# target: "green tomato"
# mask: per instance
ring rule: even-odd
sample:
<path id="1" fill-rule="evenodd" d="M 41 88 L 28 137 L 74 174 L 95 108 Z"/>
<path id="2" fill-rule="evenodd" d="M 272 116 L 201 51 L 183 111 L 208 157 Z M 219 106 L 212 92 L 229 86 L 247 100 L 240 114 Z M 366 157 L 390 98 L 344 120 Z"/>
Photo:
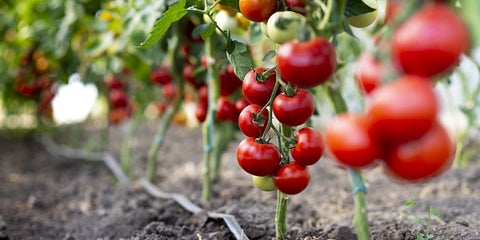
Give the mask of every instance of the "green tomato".
<path id="1" fill-rule="evenodd" d="M 373 11 L 368 13 L 350 17 L 347 19 L 350 25 L 351 25 L 358 28 L 363 28 L 368 26 L 374 22 L 377 16 L 378 12 L 379 11 L 375 10 Z M 363 0 L 364 3 L 370 7 L 376 9 L 378 9 L 377 1 L 375 0 Z"/>
<path id="2" fill-rule="evenodd" d="M 215 16 L 214 18 L 218 26 L 224 31 L 230 31 L 230 33 L 234 33 L 237 31 L 238 27 L 238 22 L 234 15 L 233 16 L 228 13 L 228 12 L 224 10 L 220 10 Z M 220 35 L 220 32 L 217 27 L 217 31 Z"/>
<path id="3" fill-rule="evenodd" d="M 273 178 L 271 175 L 267 176 L 258 176 L 252 175 L 252 179 L 255 186 L 261 190 L 264 191 L 274 191 L 278 189 L 274 183 Z"/>
<path id="4" fill-rule="evenodd" d="M 267 31 L 267 21 L 263 21 L 265 22 L 261 22 L 260 25 L 261 30 L 264 35 L 268 38 L 270 38 Z"/>
<path id="5" fill-rule="evenodd" d="M 289 11 L 281 11 L 275 13 L 271 15 L 267 22 L 267 32 L 270 39 L 277 43 L 281 44 L 294 39 L 297 37 L 298 30 L 302 23 L 305 22 L 305 17 L 302 15 L 295 12 Z"/>

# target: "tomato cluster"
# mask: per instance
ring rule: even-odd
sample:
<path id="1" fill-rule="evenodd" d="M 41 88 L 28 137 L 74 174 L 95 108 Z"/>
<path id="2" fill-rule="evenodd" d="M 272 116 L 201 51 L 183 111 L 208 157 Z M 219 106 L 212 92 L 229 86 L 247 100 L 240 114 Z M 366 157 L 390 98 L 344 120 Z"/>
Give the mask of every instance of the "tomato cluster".
<path id="1" fill-rule="evenodd" d="M 129 97 L 125 90 L 125 85 L 119 76 L 112 75 L 105 78 L 104 83 L 109 93 L 109 103 L 110 107 L 108 115 L 109 122 L 113 124 L 118 124 L 131 116 L 133 109 L 133 103 L 129 99 Z"/>

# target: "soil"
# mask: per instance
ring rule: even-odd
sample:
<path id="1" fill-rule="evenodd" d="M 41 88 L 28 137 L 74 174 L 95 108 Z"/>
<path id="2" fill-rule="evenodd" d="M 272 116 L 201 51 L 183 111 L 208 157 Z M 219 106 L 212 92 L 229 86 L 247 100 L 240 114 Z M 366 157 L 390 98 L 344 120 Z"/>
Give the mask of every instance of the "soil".
<path id="1" fill-rule="evenodd" d="M 46 151 L 38 141 L 31 137 L 15 138 L 1 135 L 0 143 L 0 240 L 7 239 L 235 239 L 223 221 L 209 218 L 204 211 L 193 215 L 171 200 L 153 198 L 136 182 L 125 186 L 118 184 L 108 168 L 101 162 L 92 162 L 55 156 Z M 406 183 L 393 180 L 385 174 L 380 166 L 365 171 L 368 187 L 367 201 L 372 239 L 416 239 L 416 234 L 427 230 L 423 224 L 409 220 L 409 216 L 427 217 L 427 211 L 420 206 L 408 208 L 403 204 L 407 201 L 416 200 L 428 203 L 441 213 L 441 217 L 432 217 L 431 232 L 435 239 L 480 239 L 480 161 L 472 161 L 467 168 L 450 170 L 439 177 L 423 183 Z M 249 239 L 273 239 L 275 235 L 274 216 L 277 195 L 273 192 L 262 192 L 252 185 L 250 177 L 239 168 L 235 159 L 235 147 L 242 138 L 240 134 L 229 146 L 229 150 L 223 157 L 221 178 L 214 183 L 214 198 L 208 203 L 201 202 L 202 182 L 202 141 L 200 129 L 172 126 L 159 155 L 159 165 L 155 185 L 164 191 L 182 194 L 207 211 L 233 214 Z M 289 239 L 355 239 L 356 235 L 352 224 L 353 214 L 353 201 L 346 171 L 325 158 L 309 169 L 312 177 L 309 187 L 300 194 L 290 197 L 287 219 Z M 149 147 L 154 131 L 153 125 L 144 124 L 136 132 L 132 144 L 132 157 L 137 160 L 135 175 L 142 176 Z M 120 152 L 122 129 L 118 127 L 110 130 L 109 151 L 118 157 Z"/>

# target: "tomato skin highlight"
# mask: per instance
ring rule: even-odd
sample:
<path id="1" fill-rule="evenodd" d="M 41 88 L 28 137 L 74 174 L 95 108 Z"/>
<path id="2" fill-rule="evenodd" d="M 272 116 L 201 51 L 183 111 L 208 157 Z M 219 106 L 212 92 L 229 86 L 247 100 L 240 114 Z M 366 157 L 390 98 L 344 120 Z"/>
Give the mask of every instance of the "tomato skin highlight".
<path id="1" fill-rule="evenodd" d="M 336 116 L 327 126 L 325 132 L 325 142 L 329 151 L 338 162 L 349 167 L 356 168 L 368 167 L 377 159 L 379 159 L 382 155 L 382 147 L 373 133 L 369 131 L 368 121 L 364 116 L 347 113 L 343 113 Z"/>
<path id="2" fill-rule="evenodd" d="M 273 91 L 276 80 L 276 74 L 271 74 L 264 82 L 260 82 L 260 81 L 256 79 L 256 73 L 260 74 L 268 70 L 261 67 L 257 67 L 246 74 L 243 81 L 242 86 L 242 90 L 243 94 L 247 100 L 251 103 L 263 106 L 267 103 Z"/>
<path id="3" fill-rule="evenodd" d="M 283 93 L 282 93 L 275 97 L 272 106 L 273 113 L 274 113 L 276 118 L 282 123 L 289 126 L 296 126 L 300 125 L 304 123 L 312 116 L 315 109 L 315 103 L 312 95 L 307 90 L 299 88 L 296 92 L 294 96 L 290 97 Z"/>
<path id="4" fill-rule="evenodd" d="M 243 109 L 242 111 L 239 115 L 238 120 L 238 124 L 240 129 L 246 136 L 251 137 L 260 137 L 263 133 L 264 132 L 267 125 L 268 119 L 268 109 L 266 109 L 262 112 L 261 116 L 265 119 L 261 121 L 262 125 L 263 126 L 260 126 L 253 122 L 254 120 L 254 114 L 259 114 L 257 113 L 261 110 L 262 106 L 254 104 L 252 104 Z"/>
<path id="5" fill-rule="evenodd" d="M 319 161 L 323 154 L 325 148 L 325 144 L 321 133 L 317 130 L 313 128 L 307 127 L 299 130 L 295 135 L 296 144 L 295 147 L 290 150 L 292 157 L 297 164 L 304 166 L 312 165 Z"/>
<path id="6" fill-rule="evenodd" d="M 358 57 L 357 64 L 355 70 L 354 76 L 357 83 L 364 93 L 370 93 L 379 86 L 381 81 L 382 71 L 381 63 L 374 57 L 372 53 L 368 52 L 364 52 Z"/>
<path id="7" fill-rule="evenodd" d="M 331 77 L 337 66 L 336 53 L 334 46 L 325 39 L 320 37 L 304 42 L 300 42 L 292 41 L 282 44 L 279 49 L 277 55 L 277 67 L 283 80 L 288 83 L 293 87 L 310 88 L 320 85 L 325 82 Z"/>
<path id="8" fill-rule="evenodd" d="M 294 163 L 291 163 L 280 166 L 274 174 L 273 178 L 274 182 L 278 189 L 280 191 L 286 194 L 293 195 L 297 194 L 303 191 L 308 185 L 310 181 L 310 175 L 308 167 L 304 166 Z"/>
<path id="9" fill-rule="evenodd" d="M 426 77 L 430 77 L 447 72 L 458 63 L 460 55 L 469 49 L 469 31 L 465 24 L 458 14 L 446 5 L 437 3 L 428 5 L 414 14 L 395 31 L 392 41 L 392 54 L 393 60 L 397 67 L 407 74 L 414 74 Z"/>
<path id="10" fill-rule="evenodd" d="M 277 147 L 270 143 L 263 144 L 257 143 L 255 137 L 248 137 L 241 142 L 238 147 L 237 152 L 237 161 L 242 169 L 248 173 L 257 176 L 264 176 L 271 175 L 278 167 L 280 163 L 280 153 Z"/>
<path id="11" fill-rule="evenodd" d="M 261 22 L 265 21 L 275 12 L 277 7 L 276 2 L 276 0 L 239 0 L 239 7 L 241 12 L 243 16 L 252 21 L 257 22 Z"/>
<path id="12" fill-rule="evenodd" d="M 455 152 L 455 144 L 450 138 L 445 128 L 440 123 L 436 122 L 423 136 L 418 139 L 403 143 L 393 146 L 388 156 L 385 160 L 386 166 L 390 173 L 397 178 L 408 181 L 413 181 L 424 180 L 436 176 L 451 166 Z"/>
<path id="13" fill-rule="evenodd" d="M 367 106 L 367 114 L 373 131 L 377 134 L 380 139 L 390 142 L 399 142 L 411 140 L 419 137 L 425 133 L 432 125 L 436 120 L 438 109 L 436 96 L 429 79 L 408 75 L 382 86 L 371 93 L 370 100 Z"/>

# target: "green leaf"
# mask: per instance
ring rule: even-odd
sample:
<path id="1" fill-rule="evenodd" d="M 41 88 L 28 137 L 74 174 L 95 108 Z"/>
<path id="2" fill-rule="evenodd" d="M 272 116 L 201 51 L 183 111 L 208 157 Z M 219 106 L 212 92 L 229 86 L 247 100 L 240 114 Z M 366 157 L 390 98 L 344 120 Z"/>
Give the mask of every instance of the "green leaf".
<path id="1" fill-rule="evenodd" d="M 418 203 L 418 201 L 408 201 L 404 204 L 408 207 L 410 207 Z"/>
<path id="2" fill-rule="evenodd" d="M 433 207 L 429 207 L 429 212 L 434 215 L 438 217 L 441 215 L 439 211 L 435 208 Z"/>
<path id="3" fill-rule="evenodd" d="M 433 239 L 434 235 L 433 237 L 433 234 L 429 234 L 427 237 L 427 239 Z"/>
<path id="4" fill-rule="evenodd" d="M 347 18 L 352 16 L 356 16 L 368 13 L 377 10 L 375 9 L 370 7 L 360 0 L 348 0 L 345 8 L 344 14 Z"/>
<path id="5" fill-rule="evenodd" d="M 220 3 L 221 4 L 225 6 L 228 6 L 233 8 L 238 12 L 240 12 L 239 4 L 239 0 L 221 0 Z"/>
<path id="6" fill-rule="evenodd" d="M 247 47 L 244 43 L 235 40 L 231 42 L 234 46 L 233 51 L 227 53 L 228 60 L 231 62 L 234 67 L 234 71 L 237 76 L 242 80 L 243 80 L 245 76 L 254 66 L 254 62 L 249 51 Z"/>
<path id="7" fill-rule="evenodd" d="M 146 39 L 140 45 L 140 47 L 147 47 L 151 46 L 163 37 L 163 36 L 172 24 L 176 22 L 186 15 L 187 11 L 185 8 L 186 0 L 179 0 L 178 2 L 170 6 L 160 18 L 155 23 L 154 27 Z"/>
<path id="8" fill-rule="evenodd" d="M 350 25 L 351 24 L 349 24 L 347 19 L 343 19 L 342 24 L 343 29 L 346 33 L 352 37 L 357 38 L 354 34 Z"/>
<path id="9" fill-rule="evenodd" d="M 262 34 L 260 23 L 256 23 L 256 22 L 252 24 L 250 28 L 250 32 L 249 36 L 250 42 L 255 42 L 260 39 L 263 35 L 263 32 Z"/>
<path id="10" fill-rule="evenodd" d="M 204 40 L 211 36 L 214 33 L 215 29 L 215 25 L 210 23 L 206 23 L 198 26 L 192 31 L 192 35 L 194 36 L 198 36 L 200 35 Z"/>
<path id="11" fill-rule="evenodd" d="M 417 240 L 424 240 L 424 235 L 421 233 L 417 233 L 416 236 Z"/>
<path id="12" fill-rule="evenodd" d="M 265 55 L 262 60 L 263 61 L 267 61 L 273 58 L 274 56 L 275 58 L 276 52 L 275 50 L 269 50 Z"/>

